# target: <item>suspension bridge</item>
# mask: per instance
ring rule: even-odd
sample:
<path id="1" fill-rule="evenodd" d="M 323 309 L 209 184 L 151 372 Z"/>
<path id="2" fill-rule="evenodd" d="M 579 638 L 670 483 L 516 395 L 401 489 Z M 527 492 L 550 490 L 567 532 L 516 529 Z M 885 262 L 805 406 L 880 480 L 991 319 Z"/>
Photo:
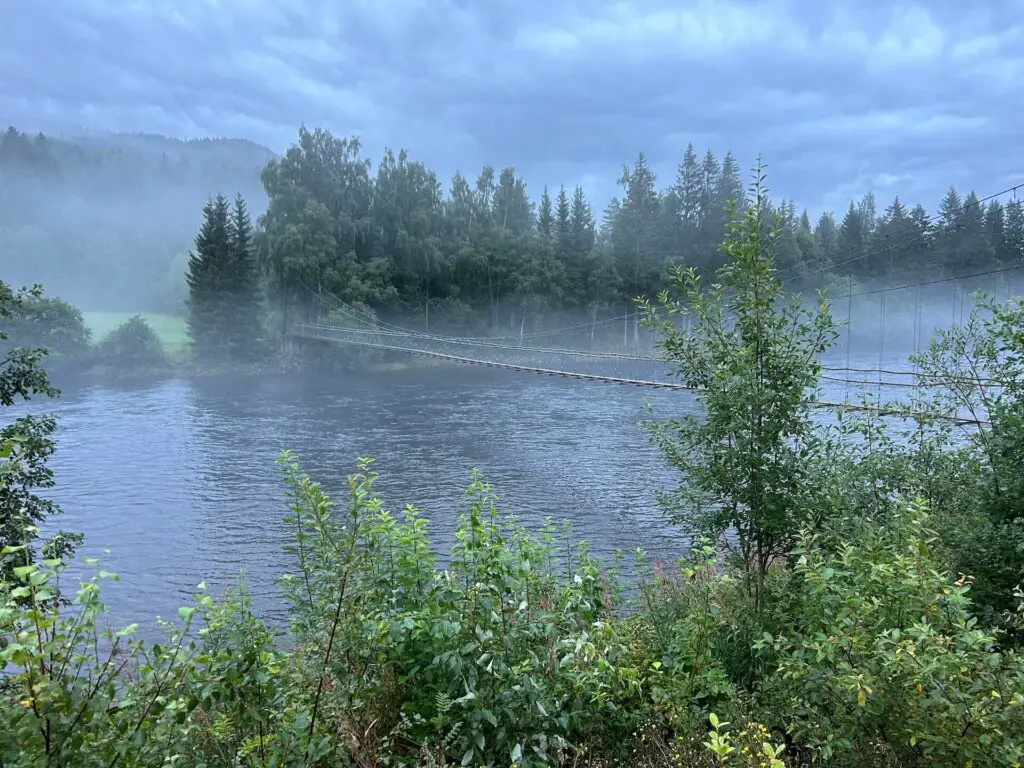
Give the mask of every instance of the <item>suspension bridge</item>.
<path id="1" fill-rule="evenodd" d="M 654 336 L 645 330 L 641 336 L 636 313 L 547 330 L 487 336 L 446 336 L 388 323 L 329 294 L 305 286 L 314 299 L 313 317 L 289 324 L 289 335 L 304 339 L 435 359 L 440 361 L 584 381 L 656 389 L 694 391 L 674 375 L 670 363 L 657 353 Z M 940 296 L 929 296 L 921 287 L 949 281 L 932 281 L 881 291 L 863 291 L 855 297 L 873 305 L 854 307 L 854 295 L 838 297 L 836 311 L 847 299 L 845 328 L 840 334 L 839 354 L 824 362 L 817 407 L 834 411 L 874 411 L 905 417 L 911 413 L 907 395 L 931 384 L 927 377 L 908 363 L 908 354 L 924 347 L 935 328 L 923 315 L 926 302 L 940 300 Z M 985 424 L 984 414 L 964 412 L 955 414 L 921 414 L 967 425 Z M 964 320 L 966 289 L 961 285 L 954 294 L 950 325 Z M 885 294 L 899 291 L 888 314 L 897 327 L 886 352 Z M 852 330 L 852 320 L 856 315 L 877 316 L 877 331 Z M 948 286 L 939 285 L 945 304 L 949 304 Z M 853 354 L 857 341 L 871 349 Z M 632 343 L 632 348 L 622 352 L 624 338 Z"/>

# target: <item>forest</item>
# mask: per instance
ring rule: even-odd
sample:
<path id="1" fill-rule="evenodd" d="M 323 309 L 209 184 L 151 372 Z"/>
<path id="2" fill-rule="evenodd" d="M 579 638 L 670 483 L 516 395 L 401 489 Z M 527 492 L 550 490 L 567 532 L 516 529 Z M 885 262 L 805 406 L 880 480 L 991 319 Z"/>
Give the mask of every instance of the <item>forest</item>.
<path id="1" fill-rule="evenodd" d="M 100 150 L 8 129 L 0 144 L 0 177 L 5 181 L 0 206 L 0 246 L 11 253 L 3 272 L 15 284 L 42 281 L 50 292 L 85 308 L 184 312 L 188 246 L 200 226 L 202 205 L 220 193 L 230 199 L 240 192 L 255 217 L 254 242 L 265 296 L 273 306 L 308 302 L 307 285 L 418 327 L 450 329 L 539 327 L 567 318 L 616 316 L 631 311 L 634 296 L 655 294 L 670 263 L 684 263 L 709 276 L 724 262 L 718 247 L 725 233 L 725 200 L 744 200 L 744 167 L 733 153 L 685 147 L 674 179 L 657 179 L 643 153 L 621 169 L 618 197 L 596 212 L 582 187 L 529 189 L 515 169 L 486 166 L 473 178 L 456 172 L 447 184 L 406 151 L 385 150 L 375 166 L 356 137 L 338 138 L 325 129 L 302 127 L 293 146 L 279 157 L 255 145 L 223 140 L 185 143 L 146 137 L 136 139 L 149 147 L 146 161 L 118 160 L 123 150 Z M 870 191 L 843 211 L 826 212 L 812 222 L 806 211 L 784 199 L 772 200 L 767 220 L 781 229 L 774 260 L 789 288 L 892 284 L 921 276 L 955 276 L 1024 265 L 1024 196 L 1001 190 L 962 193 L 950 186 L 931 213 L 920 201 L 878 201 Z M 80 207 L 87 198 L 129 188 L 139 200 L 119 212 L 116 201 L 100 219 Z M 47 198 L 79 201 L 56 216 L 42 217 Z M 142 297 L 146 306 L 122 306 L 126 296 Z"/>
<path id="2" fill-rule="evenodd" d="M 61 297 L 86 311 L 157 312 L 181 313 L 184 309 L 186 256 L 195 234 L 202 205 L 221 188 L 241 192 L 255 206 L 264 206 L 259 170 L 274 155 L 269 149 L 241 140 L 212 139 L 185 141 L 150 135 L 76 132 L 65 136 L 28 135 L 11 126 L 0 137 L 0 276 L 14 286 L 44 284 L 48 295 Z"/>
<path id="3" fill-rule="evenodd" d="M 445 195 L 438 177 L 406 152 L 385 152 L 374 174 L 358 139 L 336 139 L 328 131 L 302 129 L 295 145 L 265 167 L 262 176 L 269 202 L 260 222 L 259 249 L 271 285 L 281 298 L 299 299 L 302 283 L 323 289 L 348 302 L 401 313 L 428 326 L 431 318 L 449 324 L 485 316 L 492 327 L 517 324 L 523 314 L 535 328 L 557 313 L 620 315 L 631 310 L 633 296 L 655 294 L 670 263 L 682 263 L 710 276 L 724 261 L 717 248 L 724 234 L 726 200 L 743 201 L 742 169 L 732 152 L 719 160 L 710 149 L 700 156 L 692 144 L 686 148 L 675 179 L 660 187 L 643 154 L 623 169 L 618 181 L 621 192 L 596 219 L 583 189 L 543 189 L 535 204 L 514 168 L 484 167 L 473 182 L 456 172 Z M 834 283 L 896 281 L 915 275 L 957 275 L 1024 263 L 1024 206 L 1008 194 L 982 202 L 974 192 L 963 196 L 950 187 L 934 214 L 896 199 L 881 209 L 871 192 L 837 215 L 826 212 L 815 222 L 785 199 L 771 204 L 765 219 L 782 231 L 774 250 L 777 269 L 791 285 L 816 288 Z"/>

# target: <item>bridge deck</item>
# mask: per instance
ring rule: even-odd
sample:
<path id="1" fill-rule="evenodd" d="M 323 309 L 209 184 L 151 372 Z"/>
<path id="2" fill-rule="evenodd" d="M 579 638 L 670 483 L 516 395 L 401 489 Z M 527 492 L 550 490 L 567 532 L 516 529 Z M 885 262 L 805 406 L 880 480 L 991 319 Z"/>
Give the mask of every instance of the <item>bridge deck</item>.
<path id="1" fill-rule="evenodd" d="M 459 364 L 473 365 L 595 382 L 673 390 L 700 391 L 677 381 L 644 379 L 570 371 L 449 353 L 430 349 L 386 343 L 380 337 L 398 337 L 402 334 L 387 333 L 377 334 L 363 330 L 308 325 L 293 327 L 291 334 L 299 337 L 424 356 Z M 932 414 L 870 404 L 816 400 L 812 406 L 825 409 L 852 411 L 868 411 L 901 418 L 937 418 L 960 425 L 975 426 L 991 422 L 974 418 Z M 558 356 L 568 354 L 608 359 L 625 358 L 635 360 L 654 361 L 658 358 L 610 353 L 587 353 L 583 351 L 529 347 L 519 348 L 508 345 L 499 345 L 503 349 L 536 352 L 546 352 Z M 465 344 L 471 340 L 437 337 L 439 341 L 455 344 Z M 481 347 L 493 346 L 482 340 Z"/>

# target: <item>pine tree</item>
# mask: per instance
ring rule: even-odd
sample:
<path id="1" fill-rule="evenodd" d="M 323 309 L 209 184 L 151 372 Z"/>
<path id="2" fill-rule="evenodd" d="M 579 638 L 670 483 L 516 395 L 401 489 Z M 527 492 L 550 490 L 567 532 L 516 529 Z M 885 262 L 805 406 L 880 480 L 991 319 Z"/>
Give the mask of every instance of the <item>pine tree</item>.
<path id="1" fill-rule="evenodd" d="M 897 197 L 886 209 L 872 237 L 871 256 L 862 263 L 861 271 L 877 276 L 887 276 L 913 270 L 922 266 L 915 263 L 914 239 L 920 234 L 902 201 Z"/>
<path id="2" fill-rule="evenodd" d="M 795 240 L 800 252 L 803 262 L 816 271 L 820 270 L 824 266 L 821 262 L 821 252 L 811 227 L 808 212 L 804 209 L 799 219 L 795 235 Z"/>
<path id="3" fill-rule="evenodd" d="M 594 219 L 590 206 L 585 196 L 583 188 L 577 185 L 574 190 L 570 214 L 572 247 L 577 254 L 589 254 L 593 248 L 595 240 Z"/>
<path id="4" fill-rule="evenodd" d="M 564 185 L 559 188 L 555 212 L 555 238 L 559 253 L 564 255 L 571 252 L 572 248 L 571 214 L 569 202 Z"/>
<path id="5" fill-rule="evenodd" d="M 813 234 L 822 262 L 822 266 L 835 264 L 839 251 L 838 229 L 832 211 L 826 211 L 820 215 Z"/>
<path id="6" fill-rule="evenodd" d="M 223 298 L 228 282 L 234 253 L 232 241 L 228 201 L 220 194 L 203 207 L 203 222 L 195 241 L 195 250 L 190 252 L 186 280 L 189 292 L 187 328 L 194 352 L 199 359 L 210 360 L 225 356 L 226 348 L 226 321 Z"/>
<path id="7" fill-rule="evenodd" d="M 837 265 L 843 273 L 862 273 L 862 265 L 857 262 L 866 252 L 866 228 L 864 224 L 862 213 L 852 201 L 840 226 L 838 235 L 839 259 Z"/>
<path id="8" fill-rule="evenodd" d="M 542 193 L 539 206 L 538 217 L 538 228 L 541 235 L 549 240 L 552 237 L 554 224 L 553 209 L 552 202 L 547 187 L 545 186 Z"/>
<path id="9" fill-rule="evenodd" d="M 626 296 L 636 297 L 645 293 L 659 284 L 662 278 L 662 263 L 656 250 L 660 217 L 660 200 L 655 187 L 656 175 L 649 165 L 644 154 L 639 153 L 631 169 L 625 166 L 619 181 L 625 193 L 621 208 L 615 246 L 618 271 L 623 280 Z M 639 331 L 638 320 L 634 320 L 633 345 L 639 346 Z"/>
<path id="10" fill-rule="evenodd" d="M 691 237 L 696 233 L 700 224 L 701 201 L 703 185 L 703 179 L 700 165 L 692 141 L 687 147 L 684 157 L 677 170 L 676 190 L 681 204 L 681 213 L 687 233 Z"/>
<path id="11" fill-rule="evenodd" d="M 986 208 L 984 218 L 985 239 L 988 255 L 986 267 L 990 264 L 998 265 L 1003 263 L 1006 250 L 1006 237 L 1007 233 L 1005 219 L 1005 212 L 1001 203 L 997 200 L 992 200 Z"/>
<path id="12" fill-rule="evenodd" d="M 963 241 L 962 262 L 964 266 L 973 268 L 987 266 L 991 261 L 991 257 L 987 247 L 984 225 L 985 208 L 980 202 L 976 193 L 972 190 L 964 201 L 963 216 Z"/>
<path id="13" fill-rule="evenodd" d="M 934 246 L 934 227 L 930 217 L 922 204 L 918 203 L 911 211 L 910 216 L 917 239 L 914 245 L 914 263 L 925 266 Z"/>
<path id="14" fill-rule="evenodd" d="M 598 235 L 598 242 L 603 245 L 612 248 L 617 240 L 618 236 L 617 230 L 622 220 L 622 204 L 618 197 L 613 197 L 606 206 L 602 214 L 602 219 L 600 229 Z"/>
<path id="15" fill-rule="evenodd" d="M 951 186 L 939 206 L 939 220 L 937 230 L 935 256 L 939 266 L 948 270 L 959 270 L 963 255 L 962 251 L 963 241 L 963 203 L 955 188 Z"/>
<path id="16" fill-rule="evenodd" d="M 720 176 L 717 185 L 717 197 L 719 207 L 724 211 L 728 201 L 732 201 L 741 210 L 745 202 L 745 194 L 737 161 L 731 152 L 727 152 L 723 160 Z"/>
<path id="17" fill-rule="evenodd" d="M 231 261 L 228 272 L 229 283 L 224 297 L 229 347 L 229 352 L 233 359 L 244 362 L 251 362 L 258 356 L 262 333 L 258 274 L 254 250 L 251 224 L 243 197 L 237 194 L 230 223 Z"/>
<path id="18" fill-rule="evenodd" d="M 1018 201 L 1007 204 L 1005 211 L 1005 231 L 1004 250 L 1000 260 L 1005 266 L 1014 266 L 1024 264 L 1024 201 Z"/>
<path id="19" fill-rule="evenodd" d="M 501 171 L 492 202 L 492 218 L 501 229 L 520 234 L 529 230 L 533 224 L 533 209 L 528 197 L 525 181 L 516 175 L 514 168 L 508 167 Z"/>

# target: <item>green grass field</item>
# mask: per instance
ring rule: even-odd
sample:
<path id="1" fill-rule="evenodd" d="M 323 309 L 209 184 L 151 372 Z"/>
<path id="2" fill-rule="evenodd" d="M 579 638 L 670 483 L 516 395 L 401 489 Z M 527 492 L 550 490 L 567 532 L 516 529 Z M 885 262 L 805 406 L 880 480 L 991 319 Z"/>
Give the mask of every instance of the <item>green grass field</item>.
<path id="1" fill-rule="evenodd" d="M 184 318 L 158 313 L 100 312 L 83 312 L 83 317 L 87 325 L 92 330 L 92 343 L 98 343 L 113 330 L 135 314 L 140 314 L 154 331 L 163 344 L 168 354 L 180 357 L 186 350 L 188 342 L 186 324 Z"/>

